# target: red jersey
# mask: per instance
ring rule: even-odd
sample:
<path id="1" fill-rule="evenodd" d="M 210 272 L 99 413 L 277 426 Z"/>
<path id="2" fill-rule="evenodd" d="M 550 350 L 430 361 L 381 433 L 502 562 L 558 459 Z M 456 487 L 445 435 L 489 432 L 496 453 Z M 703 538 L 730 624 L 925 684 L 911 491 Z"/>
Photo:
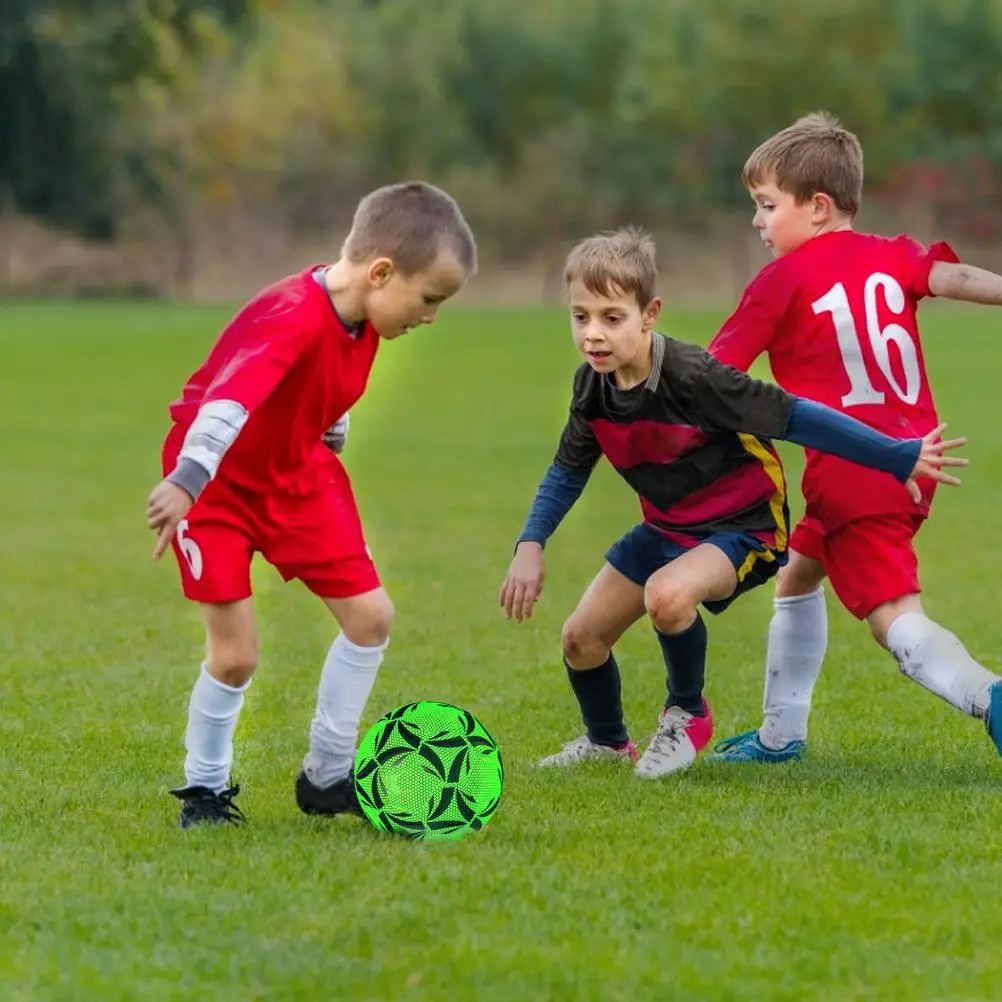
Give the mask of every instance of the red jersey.
<path id="1" fill-rule="evenodd" d="M 791 394 L 824 403 L 896 438 L 922 437 L 939 424 L 923 357 L 916 316 L 918 302 L 929 294 L 929 275 L 934 262 L 960 260 L 947 243 L 934 243 L 928 250 L 908 236 L 888 238 L 851 231 L 837 231 L 812 238 L 795 251 L 768 264 L 748 286 L 739 305 L 710 344 L 709 351 L 722 362 L 746 370 L 761 353 L 767 352 L 775 381 Z M 809 514 L 822 520 L 829 531 L 856 517 L 916 509 L 903 486 L 889 475 L 808 449 L 803 488 Z M 920 513 L 928 513 L 927 500 Z"/>
<path id="2" fill-rule="evenodd" d="M 301 495 L 315 489 L 322 479 L 324 467 L 337 459 L 320 441 L 325 431 L 357 402 L 366 386 L 378 346 L 378 334 L 367 322 L 355 333 L 343 324 L 315 273 L 323 265 L 314 265 L 263 290 L 228 323 L 202 366 L 188 380 L 179 399 L 169 406 L 175 425 L 187 430 L 203 405 L 213 401 L 233 401 L 245 408 L 250 416 L 221 460 L 217 476 L 252 491 L 282 491 Z"/>

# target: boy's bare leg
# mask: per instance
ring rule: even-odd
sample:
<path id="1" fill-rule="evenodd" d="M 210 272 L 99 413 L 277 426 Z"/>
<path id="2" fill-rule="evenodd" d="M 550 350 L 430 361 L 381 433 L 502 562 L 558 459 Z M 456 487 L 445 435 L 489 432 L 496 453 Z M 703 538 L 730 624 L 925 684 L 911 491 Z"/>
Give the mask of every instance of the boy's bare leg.
<path id="1" fill-rule="evenodd" d="M 609 564 L 605 564 L 586 589 L 573 613 L 564 624 L 561 635 L 562 654 L 568 667 L 574 671 L 583 672 L 598 668 L 608 659 L 615 645 L 626 631 L 644 615 L 644 589 L 627 578 Z"/>
<path id="2" fill-rule="evenodd" d="M 173 793 L 183 801 L 180 823 L 184 827 L 203 822 L 240 822 L 244 817 L 231 802 L 234 791 L 230 789 L 234 734 L 245 693 L 257 666 L 258 642 L 251 598 L 233 602 L 201 605 L 206 631 L 206 658 L 191 693 L 185 737 L 186 756 L 184 766 L 186 785 Z"/>
<path id="3" fill-rule="evenodd" d="M 707 645 L 706 626 L 698 610 L 700 603 L 725 600 L 733 595 L 738 584 L 737 573 L 729 556 L 714 544 L 700 544 L 677 557 L 650 577 L 645 588 L 645 603 L 664 657 L 667 674 L 667 696 L 655 734 L 637 765 L 636 774 L 643 778 L 658 778 L 689 767 L 712 737 L 713 727 L 709 706 L 703 695 Z"/>
<path id="4" fill-rule="evenodd" d="M 626 630 L 644 615 L 643 588 L 627 578 L 609 564 L 605 564 L 586 590 L 574 611 L 564 625 L 561 637 L 563 657 L 569 680 L 580 707 L 587 734 L 566 744 L 560 751 L 541 760 L 539 766 L 572 765 L 587 758 L 617 754 L 627 758 L 636 758 L 636 750 L 629 738 L 623 716 L 619 670 L 612 649 Z"/>
<path id="5" fill-rule="evenodd" d="M 188 786 L 201 786 L 218 793 L 229 786 L 233 749 L 233 737 L 244 696 L 257 665 L 258 643 L 251 598 L 234 602 L 201 606 L 206 630 L 206 659 L 192 692 L 185 742 L 186 746 L 185 775 Z"/>
<path id="6" fill-rule="evenodd" d="M 701 544 L 685 552 L 653 574 L 645 586 L 645 604 L 665 659 L 668 692 L 665 708 L 678 705 L 688 713 L 702 715 L 707 638 L 705 625 L 697 609 L 702 602 L 726 599 L 733 595 L 738 583 L 737 574 L 730 558 L 714 544 Z"/>

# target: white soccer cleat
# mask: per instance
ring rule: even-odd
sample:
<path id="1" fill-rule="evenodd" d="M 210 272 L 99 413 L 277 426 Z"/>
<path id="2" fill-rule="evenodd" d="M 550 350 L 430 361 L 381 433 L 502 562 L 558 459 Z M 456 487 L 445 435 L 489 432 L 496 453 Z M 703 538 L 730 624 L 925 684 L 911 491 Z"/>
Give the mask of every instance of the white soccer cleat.
<path id="1" fill-rule="evenodd" d="M 565 744 L 559 752 L 545 757 L 537 763 L 537 767 L 542 768 L 557 766 L 567 767 L 575 765 L 587 760 L 615 758 L 636 762 L 638 757 L 638 750 L 631 740 L 619 748 L 594 744 L 587 735 L 583 735 Z"/>
<path id="2" fill-rule="evenodd" d="M 658 719 L 658 728 L 634 769 L 640 778 L 656 779 L 685 769 L 693 764 L 698 754 L 712 739 L 713 723 L 709 705 L 704 699 L 705 716 L 696 716 L 676 706 L 663 710 Z"/>

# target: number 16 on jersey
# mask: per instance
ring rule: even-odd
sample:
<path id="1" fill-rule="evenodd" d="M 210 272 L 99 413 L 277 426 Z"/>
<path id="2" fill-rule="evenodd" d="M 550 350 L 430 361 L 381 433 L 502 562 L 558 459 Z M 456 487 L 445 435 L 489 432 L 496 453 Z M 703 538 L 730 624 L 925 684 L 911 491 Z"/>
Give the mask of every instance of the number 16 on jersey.
<path id="1" fill-rule="evenodd" d="M 885 386 L 905 404 L 912 405 L 917 402 L 922 388 L 922 370 L 914 338 L 905 327 L 893 322 L 881 327 L 878 310 L 878 295 L 891 314 L 902 316 L 906 311 L 905 291 L 894 277 L 877 271 L 867 278 L 863 291 L 863 302 L 867 339 Z M 867 367 L 860 333 L 857 327 L 845 285 L 840 282 L 811 304 L 814 312 L 818 316 L 827 313 L 831 315 L 843 364 L 850 384 L 849 390 L 840 400 L 844 407 L 866 404 L 883 404 L 887 398 L 884 390 L 875 386 Z M 901 365 L 903 386 L 893 368 L 890 348 L 892 344 L 896 346 Z"/>

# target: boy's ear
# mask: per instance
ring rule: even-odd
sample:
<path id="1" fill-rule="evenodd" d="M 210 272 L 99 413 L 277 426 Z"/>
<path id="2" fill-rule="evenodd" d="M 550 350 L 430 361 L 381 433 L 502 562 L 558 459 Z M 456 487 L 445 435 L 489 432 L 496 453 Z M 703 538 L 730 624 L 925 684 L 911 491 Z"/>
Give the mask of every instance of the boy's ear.
<path id="1" fill-rule="evenodd" d="M 368 278 L 371 285 L 377 288 L 383 287 L 395 273 L 395 266 L 393 260 L 387 257 L 379 257 L 372 261 L 368 270 Z"/>
<path id="2" fill-rule="evenodd" d="M 643 326 L 644 330 L 651 330 L 656 324 L 660 316 L 663 303 L 660 297 L 654 297 L 643 311 Z"/>
<path id="3" fill-rule="evenodd" d="M 811 201 L 812 215 L 812 222 L 816 225 L 825 225 L 831 220 L 837 210 L 834 201 L 831 196 L 823 192 L 816 192 L 812 197 Z"/>

